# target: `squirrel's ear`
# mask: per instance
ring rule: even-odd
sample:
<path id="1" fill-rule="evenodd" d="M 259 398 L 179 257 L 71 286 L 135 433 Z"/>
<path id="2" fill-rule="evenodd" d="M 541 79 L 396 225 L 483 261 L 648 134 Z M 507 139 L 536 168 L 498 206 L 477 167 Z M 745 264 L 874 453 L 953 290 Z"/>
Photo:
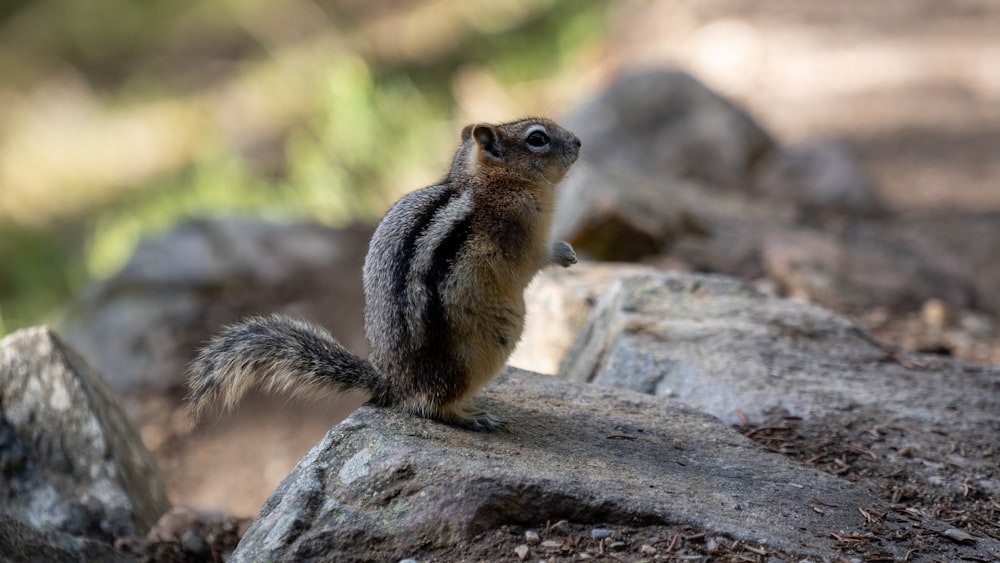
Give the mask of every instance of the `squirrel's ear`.
<path id="1" fill-rule="evenodd" d="M 461 132 L 461 142 L 463 143 L 467 141 L 471 138 L 474 125 L 469 124 L 464 127 Z"/>
<path id="2" fill-rule="evenodd" d="M 497 159 L 502 158 L 502 149 L 499 137 L 494 127 L 486 124 L 481 124 L 475 126 L 471 132 L 482 151 L 489 156 Z"/>

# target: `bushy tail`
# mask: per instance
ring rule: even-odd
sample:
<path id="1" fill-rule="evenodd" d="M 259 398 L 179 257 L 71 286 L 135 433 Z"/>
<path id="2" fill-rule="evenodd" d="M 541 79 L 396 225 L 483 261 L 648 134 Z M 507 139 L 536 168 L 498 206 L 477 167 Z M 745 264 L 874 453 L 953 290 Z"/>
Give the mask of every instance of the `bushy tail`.
<path id="1" fill-rule="evenodd" d="M 343 347 L 324 328 L 276 314 L 266 317 L 253 317 L 224 329 L 201 350 L 189 369 L 189 410 L 192 420 L 196 421 L 204 409 L 211 403 L 221 402 L 225 409 L 231 409 L 251 387 L 296 398 L 308 398 L 355 389 L 369 392 L 376 401 L 384 398 L 385 381 L 369 362 L 360 358 Z"/>

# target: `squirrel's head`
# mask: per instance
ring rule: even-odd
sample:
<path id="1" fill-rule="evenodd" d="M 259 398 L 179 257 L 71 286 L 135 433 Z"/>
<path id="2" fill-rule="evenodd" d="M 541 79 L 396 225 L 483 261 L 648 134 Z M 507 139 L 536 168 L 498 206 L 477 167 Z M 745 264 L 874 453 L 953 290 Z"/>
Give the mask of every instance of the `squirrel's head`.
<path id="1" fill-rule="evenodd" d="M 462 146 L 457 154 L 451 172 L 463 171 L 474 174 L 493 174 L 530 181 L 543 181 L 550 184 L 558 183 L 578 157 L 581 145 L 580 140 L 571 132 L 561 127 L 551 120 L 543 118 L 529 118 L 507 123 L 467 125 L 462 132 Z"/>

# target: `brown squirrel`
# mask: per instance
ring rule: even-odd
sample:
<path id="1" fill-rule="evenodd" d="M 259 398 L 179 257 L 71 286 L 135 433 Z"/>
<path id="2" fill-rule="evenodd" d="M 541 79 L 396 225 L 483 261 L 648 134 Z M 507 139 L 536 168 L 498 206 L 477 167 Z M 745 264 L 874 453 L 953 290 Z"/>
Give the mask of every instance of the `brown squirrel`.
<path id="1" fill-rule="evenodd" d="M 448 174 L 439 184 L 411 192 L 398 201 L 383 218 L 372 238 L 363 271 L 366 334 L 372 348 L 368 361 L 343 348 L 324 328 L 278 315 L 252 318 L 224 329 L 202 349 L 189 370 L 190 412 L 195 419 L 208 403 L 219 400 L 229 409 L 252 387 L 302 398 L 357 389 L 368 391 L 374 404 L 401 408 L 414 414 L 472 430 L 491 431 L 504 425 L 500 418 L 466 407 L 466 401 L 498 374 L 521 336 L 525 317 L 524 290 L 538 270 L 553 263 L 568 268 L 577 258 L 568 242 L 549 243 L 556 187 L 577 158 L 581 144 L 577 136 L 548 119 L 530 118 L 502 124 L 481 124 L 465 126 Z"/>

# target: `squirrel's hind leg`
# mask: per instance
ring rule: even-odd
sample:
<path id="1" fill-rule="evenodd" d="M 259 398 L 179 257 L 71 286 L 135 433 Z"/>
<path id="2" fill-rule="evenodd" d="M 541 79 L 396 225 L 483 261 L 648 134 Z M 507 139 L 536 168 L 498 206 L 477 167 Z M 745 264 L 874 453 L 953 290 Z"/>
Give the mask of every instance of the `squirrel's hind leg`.
<path id="1" fill-rule="evenodd" d="M 491 432 L 503 428 L 506 423 L 501 419 L 490 414 L 486 411 L 461 405 L 443 409 L 430 413 L 418 413 L 427 418 L 456 427 L 477 432 Z"/>

